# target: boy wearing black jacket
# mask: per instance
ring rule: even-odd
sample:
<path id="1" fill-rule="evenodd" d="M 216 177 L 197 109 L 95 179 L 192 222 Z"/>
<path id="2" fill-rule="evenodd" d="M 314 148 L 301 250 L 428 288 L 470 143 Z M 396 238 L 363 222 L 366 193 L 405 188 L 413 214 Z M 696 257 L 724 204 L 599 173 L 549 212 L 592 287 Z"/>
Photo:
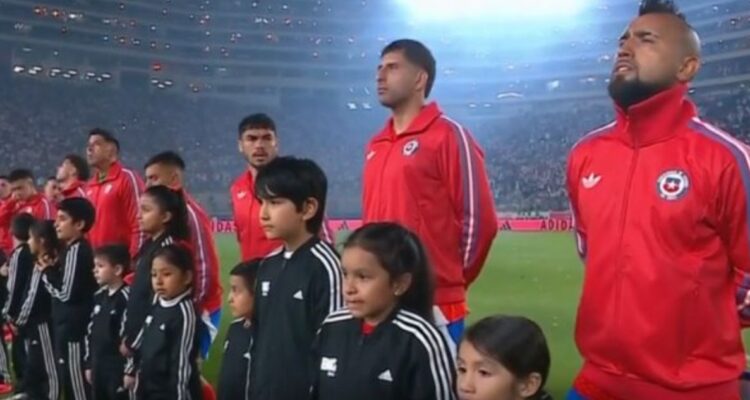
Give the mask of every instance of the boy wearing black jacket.
<path id="1" fill-rule="evenodd" d="M 97 287 L 93 274 L 94 263 L 92 247 L 84 236 L 94 224 L 95 212 L 94 207 L 87 199 L 78 197 L 63 200 L 59 205 L 55 225 L 58 238 L 66 246 L 58 261 L 52 265 L 42 265 L 44 285 L 52 298 L 54 342 L 54 351 L 65 400 L 87 400 L 90 389 L 84 377 L 82 364 L 85 350 L 85 337 L 93 305 L 93 297 Z"/>
<path id="2" fill-rule="evenodd" d="M 29 238 L 29 231 L 34 221 L 33 216 L 27 213 L 22 213 L 13 218 L 11 225 L 11 233 L 13 240 L 14 248 L 8 260 L 8 296 L 2 311 L 4 320 L 11 325 L 13 333 L 11 356 L 14 374 L 16 378 L 15 393 L 25 393 L 24 377 L 26 358 L 26 338 L 23 331 L 18 330 L 14 325 L 19 316 L 34 267 L 34 261 L 27 242 Z"/>
<path id="3" fill-rule="evenodd" d="M 125 365 L 125 357 L 119 353 L 121 323 L 129 296 L 129 287 L 124 283 L 123 278 L 127 271 L 131 258 L 128 251 L 128 247 L 124 245 L 109 245 L 96 249 L 95 254 L 95 262 L 94 273 L 97 283 L 101 287 L 94 297 L 94 305 L 86 339 L 86 351 L 84 359 L 86 380 L 92 385 L 92 396 L 94 400 L 122 400 L 128 398 L 128 392 L 123 385 L 123 372 Z"/>
<path id="4" fill-rule="evenodd" d="M 0 329 L 0 396 L 6 395 L 12 392 L 13 390 L 11 383 L 12 378 L 10 372 L 9 358 L 3 332 Z M 8 287 L 7 289 L 8 275 L 7 258 L 4 252 L 0 248 L 0 277 L 0 303 L 4 309 L 8 295 Z M 5 324 L 4 318 L 0 315 L 0 328 Z"/>
<path id="5" fill-rule="evenodd" d="M 312 381 L 313 361 L 311 347 L 317 331 L 328 314 L 342 307 L 341 283 L 342 279 L 338 254 L 330 245 L 318 239 L 325 210 L 327 180 L 322 170 L 313 161 L 279 156 L 260 171 L 256 179 L 255 191 L 261 202 L 260 220 L 268 239 L 283 240 L 284 246 L 263 261 L 257 275 L 253 324 L 255 331 L 250 374 L 250 400 L 295 400 L 308 398 Z"/>

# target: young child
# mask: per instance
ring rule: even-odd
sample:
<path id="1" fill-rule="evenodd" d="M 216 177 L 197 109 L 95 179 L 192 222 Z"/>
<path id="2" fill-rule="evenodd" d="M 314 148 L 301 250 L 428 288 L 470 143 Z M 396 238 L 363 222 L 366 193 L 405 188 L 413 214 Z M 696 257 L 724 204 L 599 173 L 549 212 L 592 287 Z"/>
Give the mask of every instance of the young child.
<path id="1" fill-rule="evenodd" d="M 151 270 L 155 251 L 174 243 L 188 240 L 189 234 L 185 201 L 179 193 L 164 186 L 154 186 L 147 189 L 140 199 L 140 227 L 142 231 L 148 238 L 138 254 L 134 279 L 131 285 L 129 298 L 124 321 L 122 354 L 132 356 L 134 351 L 140 346 L 140 338 L 139 334 L 152 303 L 154 294 L 151 284 Z"/>
<path id="2" fill-rule="evenodd" d="M 0 315 L 0 396 L 4 396 L 13 392 L 12 379 L 9 362 L 10 362 L 10 358 L 8 357 L 7 346 L 5 340 L 5 336 L 2 328 L 5 324 L 4 316 Z M 8 298 L 8 273 L 7 258 L 3 250 L 0 248 L 0 305 L 2 305 L 0 309 L 4 308 Z"/>
<path id="3" fill-rule="evenodd" d="M 482 319 L 467 330 L 460 344 L 457 362 L 457 381 L 460 400 L 551 400 L 550 396 L 543 390 L 550 367 L 550 353 L 543 332 L 537 324 L 523 317 L 495 316 Z"/>
<path id="4" fill-rule="evenodd" d="M 49 220 L 40 220 L 33 224 L 29 232 L 29 249 L 35 260 L 36 267 L 31 267 L 33 271 L 26 290 L 26 296 L 18 316 L 14 323 L 23 334 L 27 351 L 24 373 L 24 387 L 27 397 L 33 399 L 42 399 L 57 400 L 60 392 L 57 370 L 54 353 L 50 326 L 51 318 L 51 297 L 44 287 L 42 282 L 43 272 L 39 265 L 43 264 L 47 265 L 58 258 L 59 254 L 63 251 L 63 244 L 59 241 L 53 222 Z"/>
<path id="5" fill-rule="evenodd" d="M 65 249 L 58 259 L 39 262 L 38 266 L 44 274 L 43 279 L 46 288 L 52 298 L 52 309 L 54 340 L 54 354 L 65 400 L 87 400 L 90 389 L 84 377 L 82 365 L 85 349 L 85 338 L 93 304 L 93 297 L 97 287 L 93 274 L 94 264 L 93 250 L 85 235 L 91 228 L 94 222 L 95 212 L 93 205 L 84 197 L 64 199 L 59 203 L 56 219 L 54 224 L 58 238 Z"/>
<path id="6" fill-rule="evenodd" d="M 123 400 L 128 398 L 128 393 L 123 386 L 123 373 L 126 359 L 119 353 L 120 333 L 121 325 L 129 294 L 129 289 L 123 279 L 129 268 L 131 258 L 128 251 L 128 247 L 124 245 L 108 245 L 96 249 L 94 256 L 94 275 L 100 290 L 94 295 L 94 306 L 88 328 L 86 340 L 85 371 L 86 379 L 91 384 L 93 400 Z"/>
<path id="7" fill-rule="evenodd" d="M 340 262 L 334 249 L 318 238 L 325 210 L 327 180 L 322 170 L 313 161 L 288 157 L 278 157 L 260 170 L 256 179 L 255 193 L 261 201 L 260 220 L 267 237 L 273 240 L 281 240 L 285 245 L 263 261 L 258 271 L 253 322 L 255 335 L 252 349 L 250 400 L 295 400 L 308 398 L 312 380 L 311 372 L 313 360 L 310 350 L 316 333 L 325 317 L 331 312 L 342 307 Z"/>
<path id="8" fill-rule="evenodd" d="M 157 250 L 154 255 L 151 276 L 152 286 L 155 293 L 155 302 L 145 320 L 142 345 L 138 353 L 136 368 L 138 372 L 137 397 L 141 399 L 202 400 L 201 382 L 197 365 L 198 354 L 195 306 L 192 299 L 193 265 L 191 250 L 182 245 L 169 245 Z"/>
<path id="9" fill-rule="evenodd" d="M 225 342 L 218 388 L 218 400 L 240 400 L 248 398 L 249 392 L 250 351 L 253 337 L 251 320 L 253 312 L 255 283 L 260 260 L 254 260 L 238 264 L 230 271 L 230 292 L 228 300 L 232 315 L 235 319 L 229 327 Z"/>
<path id="10" fill-rule="evenodd" d="M 13 249 L 8 261 L 8 297 L 3 308 L 3 318 L 9 325 L 13 334 L 11 349 L 11 357 L 16 383 L 14 390 L 16 394 L 25 393 L 24 382 L 24 375 L 27 357 L 25 344 L 26 340 L 25 331 L 16 329 L 15 324 L 26 296 L 26 292 L 34 267 L 34 260 L 29 248 L 28 242 L 30 229 L 36 220 L 31 214 L 23 213 L 12 218 L 10 232 L 13 243 Z"/>
<path id="11" fill-rule="evenodd" d="M 344 296 L 347 308 L 329 315 L 321 328 L 315 345 L 316 363 L 313 399 L 323 400 L 356 398 L 362 400 L 414 399 L 449 400 L 455 399 L 455 369 L 448 341 L 434 325 L 432 309 L 434 292 L 432 271 L 422 244 L 414 234 L 394 223 L 378 223 L 364 226 L 353 233 L 345 243 L 342 261 L 344 276 Z"/>

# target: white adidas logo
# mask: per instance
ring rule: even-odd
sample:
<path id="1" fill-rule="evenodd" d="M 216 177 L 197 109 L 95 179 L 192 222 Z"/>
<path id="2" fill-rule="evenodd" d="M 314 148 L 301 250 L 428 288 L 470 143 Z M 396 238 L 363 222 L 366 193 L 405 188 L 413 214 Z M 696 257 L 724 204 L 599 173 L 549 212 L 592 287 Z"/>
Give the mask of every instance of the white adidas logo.
<path id="1" fill-rule="evenodd" d="M 594 187 L 601 181 L 602 177 L 594 174 L 595 173 L 592 173 L 587 177 L 582 178 L 582 183 L 584 188 L 589 189 L 593 188 Z"/>
<path id="2" fill-rule="evenodd" d="M 293 298 L 300 300 L 304 300 L 303 294 L 301 290 L 298 290 L 293 296 Z"/>
<path id="3" fill-rule="evenodd" d="M 391 372 L 388 368 L 387 370 L 383 371 L 378 377 L 379 380 L 389 382 L 393 382 L 393 380 Z"/>

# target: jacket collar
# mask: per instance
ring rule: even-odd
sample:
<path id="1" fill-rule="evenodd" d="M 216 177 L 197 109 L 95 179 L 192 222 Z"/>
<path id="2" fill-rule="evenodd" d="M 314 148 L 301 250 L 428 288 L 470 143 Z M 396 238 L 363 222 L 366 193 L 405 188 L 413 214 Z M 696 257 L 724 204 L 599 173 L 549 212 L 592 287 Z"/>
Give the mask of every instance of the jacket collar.
<path id="1" fill-rule="evenodd" d="M 162 307 L 167 308 L 173 307 L 182 301 L 185 297 L 189 296 L 192 292 L 192 291 L 193 290 L 190 289 L 186 290 L 186 291 L 170 300 L 163 299 L 162 297 L 159 297 L 159 302 Z"/>
<path id="2" fill-rule="evenodd" d="M 436 102 L 431 102 L 422 108 L 420 112 L 405 131 L 399 135 L 397 135 L 393 127 L 393 117 L 389 118 L 385 126 L 375 139 L 375 141 L 385 140 L 394 141 L 400 137 L 422 133 L 426 131 L 432 124 L 436 120 L 444 114 Z"/>
<path id="3" fill-rule="evenodd" d="M 671 138 L 680 132 L 680 128 L 685 126 L 689 120 L 696 115 L 696 109 L 693 103 L 686 97 L 687 85 L 683 84 L 678 84 L 669 89 L 655 95 L 650 98 L 632 106 L 627 111 L 616 105 L 616 135 L 632 148 L 645 147 Z"/>
<path id="4" fill-rule="evenodd" d="M 101 181 L 99 178 L 99 172 L 95 173 L 90 182 L 95 185 L 113 180 L 119 175 L 123 168 L 122 165 L 119 161 L 114 161 L 109 167 L 107 171 L 107 175 Z"/>
<path id="5" fill-rule="evenodd" d="M 77 190 L 82 188 L 85 186 L 85 182 L 84 182 L 80 180 L 76 180 L 71 186 L 65 189 L 62 189 L 62 194 L 66 197 L 73 195 Z"/>

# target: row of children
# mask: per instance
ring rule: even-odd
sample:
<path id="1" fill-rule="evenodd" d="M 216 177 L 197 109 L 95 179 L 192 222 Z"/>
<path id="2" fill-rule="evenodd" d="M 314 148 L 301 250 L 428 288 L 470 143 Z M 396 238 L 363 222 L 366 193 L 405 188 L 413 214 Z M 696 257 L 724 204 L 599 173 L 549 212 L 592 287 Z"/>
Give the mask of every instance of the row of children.
<path id="1" fill-rule="evenodd" d="M 220 399 L 436 399 L 541 399 L 551 359 L 540 328 L 523 318 L 495 317 L 483 320 L 467 330 L 456 360 L 448 341 L 432 324 L 433 279 L 427 256 L 419 239 L 401 226 L 389 223 L 369 224 L 354 232 L 345 243 L 341 261 L 333 247 L 318 239 L 325 209 L 327 184 L 323 171 L 312 161 L 280 156 L 259 172 L 255 190 L 261 201 L 261 220 L 267 237 L 284 241 L 284 246 L 263 259 L 242 263 L 231 270 L 229 304 L 235 318 L 226 337 L 218 390 Z M 60 390 L 66 399 L 202 399 L 197 336 L 203 328 L 191 296 L 194 266 L 191 249 L 185 244 L 188 234 L 184 198 L 164 186 L 147 188 L 140 201 L 140 227 L 149 238 L 136 257 L 134 278 L 129 286 L 125 281 L 131 258 L 125 246 L 113 245 L 92 250 L 85 237 L 94 220 L 92 205 L 82 197 L 61 201 L 55 221 L 36 221 L 28 214 L 17 215 L 11 225 L 16 247 L 8 261 L 8 296 L 3 313 L 14 334 L 12 359 L 16 373 L 17 398 L 58 400 Z"/>

